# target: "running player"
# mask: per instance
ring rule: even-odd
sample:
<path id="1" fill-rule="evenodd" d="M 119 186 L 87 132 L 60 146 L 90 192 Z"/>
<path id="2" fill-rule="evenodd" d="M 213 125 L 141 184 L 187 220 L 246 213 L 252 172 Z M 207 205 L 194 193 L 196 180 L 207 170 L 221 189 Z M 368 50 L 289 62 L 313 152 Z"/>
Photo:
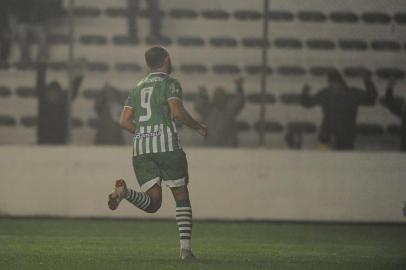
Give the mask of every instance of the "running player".
<path id="1" fill-rule="evenodd" d="M 188 169 L 186 156 L 179 143 L 177 131 L 173 119 L 190 127 L 203 136 L 207 136 L 208 129 L 191 117 L 184 107 L 182 101 L 182 89 L 180 83 L 175 79 L 169 76 L 171 72 L 171 62 L 169 54 L 164 48 L 156 46 L 146 50 L 145 59 L 151 73 L 137 84 L 135 88 L 130 92 L 122 113 L 120 123 L 123 128 L 134 134 L 133 145 L 133 167 L 139 184 L 141 188 L 141 192 L 129 189 L 123 179 L 116 180 L 114 190 L 108 197 L 108 205 L 111 210 L 116 210 L 121 201 L 125 199 L 141 210 L 150 213 L 156 213 L 161 206 L 162 196 L 161 182 L 163 181 L 172 191 L 176 204 L 176 220 L 178 225 L 180 238 L 180 259 L 190 259 L 194 258 L 191 247 L 192 217 L 192 212 L 187 185 L 188 181 Z"/>

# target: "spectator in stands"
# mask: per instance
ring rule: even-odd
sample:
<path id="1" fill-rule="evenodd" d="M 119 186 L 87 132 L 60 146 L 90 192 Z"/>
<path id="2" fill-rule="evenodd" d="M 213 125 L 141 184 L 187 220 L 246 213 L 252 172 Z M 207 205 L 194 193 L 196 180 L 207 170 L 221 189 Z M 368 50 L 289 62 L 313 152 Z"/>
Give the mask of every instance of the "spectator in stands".
<path id="1" fill-rule="evenodd" d="M 146 0 L 147 9 L 150 21 L 150 33 L 148 39 L 150 42 L 154 43 L 162 40 L 161 31 L 162 27 L 161 16 L 159 6 L 159 0 Z M 128 0 L 128 11 L 129 9 L 128 18 L 128 35 L 131 41 L 137 42 L 139 37 L 138 33 L 137 20 L 136 18 L 139 14 L 139 0 Z"/>
<path id="2" fill-rule="evenodd" d="M 207 90 L 203 87 L 201 88 L 195 102 L 195 110 L 199 115 L 200 113 L 201 121 L 207 123 L 211 130 L 208 135 L 205 142 L 206 146 L 213 146 L 234 147 L 238 146 L 237 133 L 236 118 L 239 113 L 244 108 L 245 98 L 243 88 L 243 79 L 241 78 L 235 80 L 236 88 L 236 93 L 230 95 L 221 87 L 219 87 L 215 90 L 213 99 L 210 102 Z"/>
<path id="3" fill-rule="evenodd" d="M 11 12 L 10 0 L 1 0 L 0 3 L 0 69 L 6 68 L 7 69 L 9 65 L 8 61 L 10 52 L 11 39 L 10 20 L 10 10 Z"/>
<path id="4" fill-rule="evenodd" d="M 97 130 L 95 138 L 95 144 L 99 144 L 120 145 L 124 144 L 124 139 L 122 131 L 119 124 L 120 120 L 121 111 L 126 97 L 121 94 L 117 89 L 110 85 L 111 84 L 106 83 L 100 94 L 98 95 L 96 99 L 94 108 L 97 114 L 98 118 Z"/>
<path id="5" fill-rule="evenodd" d="M 37 68 L 37 80 L 38 110 L 37 138 L 38 144 L 65 144 L 68 142 L 69 100 L 68 93 L 62 90 L 62 88 L 59 82 L 53 81 L 47 85 L 46 82 L 46 64 L 40 63 Z M 73 71 L 73 87 L 70 99 L 72 102 L 76 97 L 84 77 L 84 73 L 86 62 L 83 60 L 79 60 L 74 63 Z"/>
<path id="6" fill-rule="evenodd" d="M 319 140 L 324 145 L 331 145 L 333 149 L 340 150 L 353 150 L 356 133 L 356 119 L 359 105 L 372 105 L 376 102 L 377 96 L 377 92 L 369 74 L 365 73 L 363 77 L 366 91 L 348 86 L 338 71 L 331 71 L 328 75 L 328 86 L 322 89 L 314 95 L 309 94 L 311 88 L 307 85 L 304 86 L 302 96 L 302 105 L 306 107 L 312 107 L 318 105 L 322 106 L 323 118 L 320 129 Z"/>
<path id="7" fill-rule="evenodd" d="M 395 79 L 391 79 L 387 87 L 385 96 L 384 103 L 386 106 L 392 113 L 400 118 L 402 122 L 400 137 L 401 135 L 401 145 L 400 147 L 401 151 L 406 151 L 406 100 L 404 99 L 398 99 L 394 97 L 394 93 L 393 93 L 395 85 L 396 85 L 396 81 Z"/>
<path id="8" fill-rule="evenodd" d="M 20 48 L 20 60 L 22 65 L 25 66 L 33 62 L 30 55 L 30 36 L 38 43 L 37 57 L 36 62 L 46 62 L 48 57 L 48 51 L 47 40 L 49 19 L 54 16 L 58 16 L 61 12 L 62 6 L 61 0 L 43 0 L 39 1 L 35 0 L 13 0 L 13 8 L 16 15 L 18 26 L 18 36 Z"/>

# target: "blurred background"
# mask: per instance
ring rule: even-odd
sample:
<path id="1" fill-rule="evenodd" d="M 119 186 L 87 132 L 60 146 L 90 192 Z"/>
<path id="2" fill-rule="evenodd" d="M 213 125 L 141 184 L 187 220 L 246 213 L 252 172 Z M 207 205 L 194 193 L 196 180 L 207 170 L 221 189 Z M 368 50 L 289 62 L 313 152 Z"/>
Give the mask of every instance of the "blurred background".
<path id="1" fill-rule="evenodd" d="M 125 201 L 116 212 L 107 208 L 107 198 L 115 179 L 124 178 L 130 187 L 139 190 L 131 162 L 131 135 L 118 128 L 120 114 L 129 91 L 148 74 L 144 61 L 144 52 L 152 45 L 163 45 L 170 52 L 174 77 L 181 82 L 185 106 L 192 115 L 209 126 L 209 136 L 204 140 L 193 130 L 179 126 L 180 139 L 188 158 L 190 181 L 189 188 L 194 217 L 193 246 L 199 259 L 194 265 L 204 269 L 406 269 L 406 219 L 406 0 L 216 0 L 0 0 L 0 269 L 155 269 L 195 269 L 178 262 L 177 232 L 174 201 L 168 189 L 163 187 L 163 203 L 158 213 L 151 215 L 137 209 Z"/>
<path id="2" fill-rule="evenodd" d="M 0 213 L 8 215 L 95 216 L 150 216 L 125 205 L 122 211 L 111 212 L 106 209 L 104 196 L 111 188 L 111 181 L 121 176 L 134 185 L 135 179 L 130 162 L 131 136 L 120 129 L 118 124 L 121 110 L 129 92 L 148 72 L 144 63 L 144 53 L 148 47 L 158 44 L 169 49 L 174 67 L 173 76 L 181 82 L 185 105 L 192 115 L 209 126 L 209 136 L 204 140 L 193 130 L 179 126 L 181 141 L 187 151 L 192 182 L 191 191 L 197 218 L 353 221 L 404 221 L 403 209 L 406 198 L 404 157 L 402 153 L 406 148 L 406 85 L 404 80 L 406 67 L 406 6 L 404 1 L 263 0 L 243 1 L 130 0 L 126 1 L 92 0 L 14 0 L 1 2 L 0 140 L 1 150 Z M 167 196 L 159 217 L 173 217 L 172 200 Z M 218 199 L 222 202 L 215 207 L 208 207 L 207 203 Z M 242 202 L 239 198 L 247 196 L 250 202 Z M 24 192 L 23 199 L 12 195 Z M 64 190 L 62 197 L 54 190 Z M 226 197 L 224 191 L 232 189 Z"/>
<path id="3" fill-rule="evenodd" d="M 406 3 L 400 0 L 376 1 L 359 0 L 355 1 L 311 0 L 307 1 L 281 0 L 265 1 L 261 0 L 239 1 L 216 0 L 199 2 L 182 0 L 163 1 L 53 0 L 10 1 L 2 0 L 0 30 L 1 40 L 0 101 L 0 144 L 67 144 L 82 145 L 105 144 L 129 144 L 132 140 L 116 126 L 120 110 L 129 90 L 147 73 L 142 55 L 148 47 L 155 44 L 163 45 L 170 51 L 174 68 L 173 76 L 182 83 L 186 108 L 211 127 L 211 134 L 205 142 L 192 131 L 180 126 L 183 145 L 204 146 L 251 147 L 263 146 L 274 149 L 335 149 L 369 151 L 397 151 L 406 149 L 405 113 L 406 23 Z"/>

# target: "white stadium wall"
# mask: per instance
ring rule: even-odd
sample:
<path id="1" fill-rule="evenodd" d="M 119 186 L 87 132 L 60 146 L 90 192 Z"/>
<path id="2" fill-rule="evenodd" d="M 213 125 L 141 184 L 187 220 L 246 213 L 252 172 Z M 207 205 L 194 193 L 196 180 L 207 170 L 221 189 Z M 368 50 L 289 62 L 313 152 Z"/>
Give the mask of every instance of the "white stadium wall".
<path id="1" fill-rule="evenodd" d="M 200 219 L 255 219 L 317 221 L 392 222 L 406 222 L 401 212 L 406 199 L 406 155 L 394 153 L 341 153 L 308 151 L 304 152 L 286 151 L 272 151 L 261 149 L 218 150 L 214 149 L 191 148 L 186 150 L 188 156 L 191 181 L 190 187 L 194 216 Z M 97 217 L 174 218 L 174 204 L 168 189 L 164 188 L 164 201 L 161 209 L 156 215 L 144 214 L 125 201 L 116 212 L 107 209 L 106 198 L 112 187 L 113 178 L 123 177 L 130 186 L 137 186 L 130 160 L 131 152 L 129 147 L 40 147 L 2 146 L 0 150 L 0 215 L 23 216 L 37 215 L 71 217 Z"/>

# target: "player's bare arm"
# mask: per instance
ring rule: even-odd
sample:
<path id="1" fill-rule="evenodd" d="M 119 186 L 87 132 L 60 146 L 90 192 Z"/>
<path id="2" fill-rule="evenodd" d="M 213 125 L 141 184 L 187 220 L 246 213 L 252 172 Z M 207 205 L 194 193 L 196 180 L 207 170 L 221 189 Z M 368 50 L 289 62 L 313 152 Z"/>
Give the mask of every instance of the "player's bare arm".
<path id="1" fill-rule="evenodd" d="M 133 122 L 134 116 L 134 112 L 133 108 L 126 106 L 125 106 L 121 114 L 120 121 L 120 126 L 124 129 L 130 132 L 130 133 L 134 133 L 135 131 L 135 126 Z"/>
<path id="2" fill-rule="evenodd" d="M 208 128 L 205 126 L 201 124 L 194 119 L 193 118 L 183 106 L 183 102 L 179 99 L 172 99 L 168 101 L 172 116 L 175 120 L 181 123 L 186 125 L 191 128 L 197 131 L 201 135 L 205 137 L 205 135 L 206 137 L 208 132 Z"/>

